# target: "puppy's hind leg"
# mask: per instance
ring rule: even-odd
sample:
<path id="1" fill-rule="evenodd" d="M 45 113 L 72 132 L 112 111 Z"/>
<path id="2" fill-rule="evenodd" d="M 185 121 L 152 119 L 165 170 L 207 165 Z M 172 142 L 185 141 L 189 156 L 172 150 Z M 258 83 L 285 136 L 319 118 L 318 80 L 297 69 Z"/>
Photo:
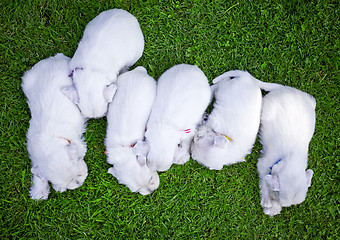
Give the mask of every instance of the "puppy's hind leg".
<path id="1" fill-rule="evenodd" d="M 50 188 L 47 180 L 43 179 L 36 175 L 33 175 L 32 180 L 31 188 L 30 189 L 30 193 L 31 199 L 40 200 L 46 200 L 48 197 L 50 190 Z"/>

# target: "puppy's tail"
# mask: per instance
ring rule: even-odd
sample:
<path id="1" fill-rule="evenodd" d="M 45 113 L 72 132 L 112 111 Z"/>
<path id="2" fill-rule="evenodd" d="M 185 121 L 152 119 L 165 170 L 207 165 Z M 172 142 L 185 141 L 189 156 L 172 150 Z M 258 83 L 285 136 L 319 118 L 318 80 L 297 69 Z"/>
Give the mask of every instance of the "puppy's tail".
<path id="1" fill-rule="evenodd" d="M 280 84 L 274 83 L 263 82 L 257 79 L 253 78 L 254 80 L 261 89 L 265 91 L 269 92 L 276 89 L 283 87 L 284 87 L 284 86 Z"/>
<path id="2" fill-rule="evenodd" d="M 238 70 L 234 70 L 226 72 L 212 80 L 213 84 L 215 84 L 222 80 L 231 80 L 235 78 L 243 77 L 249 74 L 249 73 L 244 71 Z"/>
<path id="3" fill-rule="evenodd" d="M 219 76 L 213 80 L 213 84 L 215 84 L 222 80 L 231 80 L 235 78 L 242 78 L 240 77 L 246 78 L 250 78 L 254 80 L 259 87 L 265 91 L 271 91 L 278 88 L 283 87 L 283 85 L 272 83 L 263 82 L 255 78 L 249 73 L 247 71 L 235 70 L 231 70 L 233 71 L 229 71 Z M 212 87 L 212 91 L 214 91 L 216 90 L 216 86 L 213 85 Z"/>

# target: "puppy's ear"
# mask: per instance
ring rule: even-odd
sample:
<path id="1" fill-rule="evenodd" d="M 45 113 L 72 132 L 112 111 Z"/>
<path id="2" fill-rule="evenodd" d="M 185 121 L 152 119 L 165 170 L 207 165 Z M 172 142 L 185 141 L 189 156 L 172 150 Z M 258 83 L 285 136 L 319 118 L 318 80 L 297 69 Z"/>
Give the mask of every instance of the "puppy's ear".
<path id="1" fill-rule="evenodd" d="M 223 148 L 227 143 L 228 142 L 227 138 L 226 138 L 223 136 L 215 136 L 213 144 L 214 148 L 215 147 Z"/>
<path id="2" fill-rule="evenodd" d="M 115 84 L 111 84 L 107 86 L 106 86 L 103 91 L 103 93 L 105 101 L 109 103 L 112 102 L 114 96 L 117 89 L 117 86 Z"/>
<path id="3" fill-rule="evenodd" d="M 135 146 L 133 148 L 133 153 L 136 155 L 142 155 L 146 156 L 148 154 L 149 150 L 149 146 L 147 142 L 140 140 L 135 144 Z"/>
<path id="4" fill-rule="evenodd" d="M 265 177 L 265 181 L 269 189 L 271 189 L 273 191 L 278 191 L 280 190 L 280 186 L 278 177 L 276 176 L 270 175 L 266 175 Z"/>
<path id="5" fill-rule="evenodd" d="M 79 96 L 77 91 L 75 87 L 73 86 L 69 87 L 66 87 L 62 89 L 62 92 L 73 102 L 78 105 L 79 103 Z"/>
<path id="6" fill-rule="evenodd" d="M 72 143 L 71 143 L 66 146 L 66 150 L 71 161 L 78 160 L 78 146 L 76 144 Z"/>
<path id="7" fill-rule="evenodd" d="M 307 184 L 309 188 L 311 185 L 311 180 L 313 176 L 313 171 L 311 169 L 307 169 L 309 170 L 306 170 L 306 174 Z"/>

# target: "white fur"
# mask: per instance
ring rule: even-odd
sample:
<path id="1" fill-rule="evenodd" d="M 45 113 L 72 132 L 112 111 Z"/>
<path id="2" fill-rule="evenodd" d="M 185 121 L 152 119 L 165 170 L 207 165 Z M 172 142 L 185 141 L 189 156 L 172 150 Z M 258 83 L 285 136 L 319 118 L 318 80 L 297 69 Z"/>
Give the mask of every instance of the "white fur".
<path id="1" fill-rule="evenodd" d="M 203 72 L 196 66 L 181 64 L 173 67 L 168 70 L 159 77 L 156 97 L 147 126 L 147 130 L 145 134 L 146 142 L 149 146 L 149 151 L 147 159 L 148 164 L 152 169 L 160 171 L 165 171 L 169 169 L 172 163 L 183 164 L 189 160 L 190 156 L 189 151 L 190 147 L 190 143 L 195 133 L 196 126 L 199 122 L 210 101 L 211 93 L 208 81 Z M 185 132 L 186 129 L 191 129 L 190 133 Z"/>
<path id="2" fill-rule="evenodd" d="M 315 109 L 316 103 L 314 98 L 306 93 L 290 87 L 282 86 L 274 89 L 263 98 L 263 102 L 261 118 L 260 139 L 263 146 L 263 155 L 258 161 L 257 167 L 260 179 L 261 201 L 265 213 L 272 216 L 280 213 L 282 207 L 286 207 L 304 202 L 308 188 L 311 184 L 311 179 L 313 174 L 313 170 L 307 170 L 308 146 L 313 134 L 315 125 Z M 281 159 L 277 164 L 276 162 Z"/>
<path id="3" fill-rule="evenodd" d="M 198 162 L 206 166 L 210 169 L 220 170 L 226 165 L 245 161 L 245 157 L 250 153 L 256 138 L 260 122 L 261 107 L 262 99 L 260 87 L 258 85 L 258 81 L 247 72 L 236 70 L 227 72 L 213 80 L 214 85 L 212 87 L 215 98 L 213 109 L 207 120 L 202 123 L 198 128 L 191 147 L 192 157 Z"/>
<path id="4" fill-rule="evenodd" d="M 65 92 L 78 105 L 83 115 L 90 118 L 96 118 L 104 116 L 107 111 L 108 103 L 111 102 L 116 90 L 115 82 L 120 71 L 133 65 L 142 55 L 144 48 L 144 38 L 138 22 L 136 18 L 125 10 L 117 9 L 112 9 L 103 12 L 89 22 L 85 29 L 84 34 L 72 59 L 69 64 L 73 74 L 74 87 Z"/>
<path id="5" fill-rule="evenodd" d="M 72 80 L 68 77 L 69 71 L 69 58 L 60 53 L 52 57 L 41 61 L 34 66 L 23 76 L 22 88 L 28 99 L 31 115 L 30 125 L 27 135 L 27 145 L 29 156 L 32 162 L 32 167 L 31 171 L 33 175 L 30 193 L 32 199 L 48 199 L 49 189 L 48 181 L 52 183 L 54 189 L 61 192 L 81 186 L 87 176 L 87 167 L 83 159 L 86 152 L 86 145 L 83 140 L 82 135 L 85 130 L 85 121 L 77 107 L 62 93 L 61 89 L 72 85 Z"/>
<path id="6" fill-rule="evenodd" d="M 138 192 L 144 195 L 152 193 L 159 185 L 159 177 L 156 171 L 151 170 L 146 164 L 146 160 L 145 156 L 147 151 L 143 142 L 146 125 L 156 93 L 156 83 L 154 79 L 147 74 L 146 69 L 142 67 L 138 67 L 132 71 L 127 72 L 119 76 L 117 82 L 118 89 L 113 101 L 109 106 L 107 117 L 108 124 L 106 141 L 107 153 L 108 157 L 107 162 L 114 165 L 108 172 L 118 179 L 119 183 L 126 185 L 132 192 Z"/>

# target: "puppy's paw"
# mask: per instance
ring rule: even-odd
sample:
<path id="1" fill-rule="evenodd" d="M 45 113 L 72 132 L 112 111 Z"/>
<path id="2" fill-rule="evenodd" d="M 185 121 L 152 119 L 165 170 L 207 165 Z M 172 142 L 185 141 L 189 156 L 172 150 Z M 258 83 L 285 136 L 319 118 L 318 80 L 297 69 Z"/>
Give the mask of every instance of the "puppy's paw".
<path id="1" fill-rule="evenodd" d="M 282 209 L 281 205 L 279 205 L 279 204 L 275 202 L 271 207 L 265 208 L 264 209 L 264 213 L 270 216 L 272 216 L 276 215 L 280 213 Z"/>
<path id="2" fill-rule="evenodd" d="M 32 178 L 32 182 L 31 187 L 29 192 L 30 192 L 31 199 L 40 200 L 46 200 L 48 197 L 50 190 L 50 188 L 47 180 L 34 174 Z"/>
<path id="3" fill-rule="evenodd" d="M 190 156 L 190 154 L 188 153 L 186 153 L 179 158 L 180 159 L 174 160 L 176 161 L 173 163 L 177 164 L 181 164 L 179 165 L 186 163 L 188 160 L 189 162 Z"/>
<path id="4" fill-rule="evenodd" d="M 57 185 L 52 185 L 54 190 L 57 192 L 61 192 L 61 193 L 67 190 L 67 188 L 66 187 L 62 187 Z"/>
<path id="5" fill-rule="evenodd" d="M 47 187 L 32 186 L 30 190 L 30 193 L 31 199 L 38 200 L 47 200 L 50 190 L 49 186 L 47 184 Z"/>
<path id="6" fill-rule="evenodd" d="M 271 202 L 270 198 L 262 198 L 261 201 L 261 206 L 264 208 L 268 208 L 272 207 L 272 200 Z"/>

